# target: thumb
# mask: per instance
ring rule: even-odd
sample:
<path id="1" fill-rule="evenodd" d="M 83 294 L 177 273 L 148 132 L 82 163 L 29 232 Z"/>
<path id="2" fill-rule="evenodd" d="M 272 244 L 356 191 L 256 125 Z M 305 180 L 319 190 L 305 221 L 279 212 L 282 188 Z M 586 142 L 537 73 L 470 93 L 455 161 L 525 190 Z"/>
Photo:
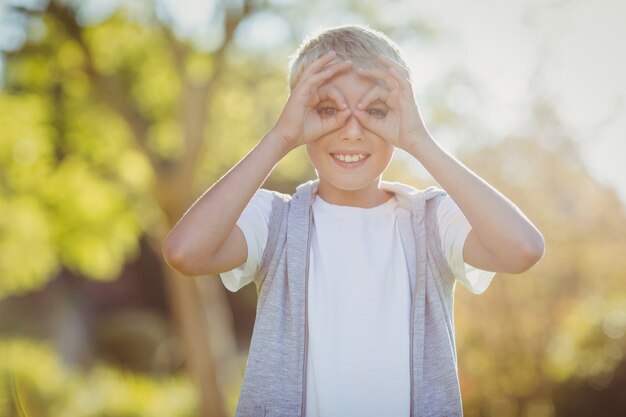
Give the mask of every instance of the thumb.
<path id="1" fill-rule="evenodd" d="M 368 112 L 364 110 L 355 109 L 355 113 L 354 114 L 357 119 L 364 127 L 373 132 L 379 134 L 380 129 L 376 119 L 372 118 Z"/>
<path id="2" fill-rule="evenodd" d="M 351 110 L 348 108 L 337 111 L 335 116 L 330 122 L 328 125 L 328 131 L 332 131 L 344 126 L 347 120 L 351 114 Z"/>

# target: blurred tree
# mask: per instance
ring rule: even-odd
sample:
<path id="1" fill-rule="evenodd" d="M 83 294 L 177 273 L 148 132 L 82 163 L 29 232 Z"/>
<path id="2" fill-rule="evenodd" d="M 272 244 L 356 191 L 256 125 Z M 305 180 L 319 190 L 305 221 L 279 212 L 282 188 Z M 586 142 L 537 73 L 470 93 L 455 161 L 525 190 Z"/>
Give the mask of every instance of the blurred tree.
<path id="1" fill-rule="evenodd" d="M 222 36 L 206 51 L 174 35 L 171 22 L 153 15 L 152 2 L 137 15 L 123 8 L 100 22 L 87 22 L 78 1 L 71 7 L 59 2 L 48 3 L 43 13 L 29 12 L 27 39 L 23 46 L 7 54 L 5 84 L 0 103 L 0 296 L 38 289 L 63 268 L 93 279 L 115 279 L 126 261 L 138 255 L 138 236 L 146 235 L 159 256 L 162 239 L 198 195 L 238 161 L 273 124 L 286 98 L 285 63 L 295 44 L 321 20 L 316 13 L 336 19 L 327 23 L 367 22 L 397 39 L 432 35 L 432 29 L 407 19 L 400 22 L 376 11 L 378 3 L 329 1 L 310 4 L 266 1 L 258 3 L 216 3 L 215 25 Z M 456 313 L 460 374 L 467 416 L 554 415 L 557 411 L 551 398 L 562 392 L 556 387 L 582 381 L 599 390 L 611 386 L 611 378 L 624 360 L 626 327 L 623 282 L 626 221 L 623 206 L 614 193 L 590 177 L 571 141 L 563 137 L 546 107 L 539 107 L 538 116 L 527 124 L 535 130 L 462 157 L 473 169 L 518 204 L 541 229 L 547 241 L 546 257 L 538 266 L 519 278 L 497 277 L 487 292 L 479 298 L 459 290 Z M 189 279 L 162 265 L 167 275 L 168 295 L 186 347 L 189 371 L 199 385 L 202 416 L 225 416 L 224 391 L 241 373 L 225 291 L 218 278 Z M 301 147 L 283 160 L 265 186 L 288 193 L 304 179 L 315 176 Z M 464 122 L 446 101 L 446 91 L 437 90 L 430 128 Z M 287 34 L 273 44 L 256 27 L 269 20 Z M 391 165 L 384 178 L 415 184 L 401 163 Z M 464 81 L 461 73 L 449 79 L 449 89 Z M 391 11 L 398 3 L 385 4 Z"/>
<path id="2" fill-rule="evenodd" d="M 546 103 L 538 103 L 528 132 L 463 156 L 463 160 L 475 171 L 516 203 L 542 231 L 546 240 L 546 255 L 538 265 L 520 276 L 510 277 L 498 274 L 485 294 L 477 297 L 463 290 L 457 293 L 456 325 L 458 329 L 459 365 L 467 416 L 552 416 L 556 411 L 552 399 L 558 386 L 568 381 L 587 380 L 598 389 L 607 388 L 626 351 L 626 297 L 623 280 L 626 269 L 626 240 L 626 211 L 615 191 L 601 184 L 591 176 L 580 158 L 577 148 Z M 626 412 L 617 400 L 604 407 L 615 415 Z"/>
<path id="3" fill-rule="evenodd" d="M 91 20 L 85 10 L 91 2 L 50 1 L 39 11 L 15 4 L 12 10 L 29 16 L 25 44 L 6 54 L 4 90 L 0 96 L 0 163 L 3 167 L 0 177 L 0 295 L 17 294 L 39 288 L 63 268 L 93 279 L 110 280 L 118 276 L 126 260 L 138 256 L 138 237 L 145 233 L 154 252 L 160 254 L 162 239 L 199 194 L 243 156 L 273 124 L 286 98 L 285 64 L 295 45 L 312 29 L 310 5 L 267 2 L 215 2 L 212 46 L 205 50 L 174 34 L 172 19 L 163 3 L 145 2 L 140 10 L 121 7 L 104 20 Z M 191 280 L 164 266 L 169 300 L 185 346 L 188 369 L 199 387 L 202 416 L 225 415 L 222 383 L 231 387 L 230 379 L 242 377 L 225 290 L 217 278 Z M 399 27 L 395 21 L 380 21 L 374 4 L 328 1 L 320 5 L 320 18 L 367 22 L 398 39 L 428 32 L 428 28 L 409 20 Z M 283 160 L 267 186 L 287 193 L 312 172 L 302 147 Z M 268 20 L 275 23 L 272 27 L 285 29 L 284 36 L 274 43 L 257 27 Z"/>
<path id="4" fill-rule="evenodd" d="M 190 381 L 180 376 L 172 377 L 149 378 L 98 364 L 88 371 L 82 373 L 62 363 L 52 348 L 45 343 L 16 339 L 0 340 L 0 416 L 7 417 L 45 416 L 50 417 L 91 417 L 95 416 L 126 417 L 193 417 L 197 415 L 199 400 Z"/>
<path id="5" fill-rule="evenodd" d="M 80 26 L 75 9 L 58 2 L 50 2 L 43 14 L 33 16 L 29 27 L 30 37 L 22 48 L 8 55 L 5 90 L 0 103 L 3 131 L 3 166 L 7 167 L 2 176 L 4 203 L 1 278 L 0 287 L 4 293 L 26 291 L 41 285 L 56 273 L 62 265 L 77 273 L 97 279 L 114 279 L 127 258 L 137 256 L 137 239 L 142 232 L 149 236 L 154 251 L 159 254 L 162 237 L 192 202 L 195 169 L 203 153 L 208 103 L 225 67 L 224 53 L 240 20 L 249 12 L 249 7 L 230 9 L 226 19 L 226 37 L 223 47 L 210 54 L 197 53 L 187 44 L 178 40 L 162 24 L 137 22 L 120 12 L 101 24 Z M 202 415 L 224 415 L 217 364 L 232 365 L 236 352 L 229 310 L 217 280 L 203 280 L 201 292 L 193 281 L 166 267 L 170 304 L 185 343 L 188 368 L 202 394 Z M 37 256 L 37 262 L 27 261 L 34 252 Z"/>

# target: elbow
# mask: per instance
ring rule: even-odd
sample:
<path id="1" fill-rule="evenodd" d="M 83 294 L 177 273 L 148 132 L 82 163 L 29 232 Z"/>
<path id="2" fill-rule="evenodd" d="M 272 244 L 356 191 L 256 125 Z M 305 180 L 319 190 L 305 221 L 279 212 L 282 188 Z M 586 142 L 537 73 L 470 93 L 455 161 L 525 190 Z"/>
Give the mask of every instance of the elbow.
<path id="1" fill-rule="evenodd" d="M 162 255 L 166 263 L 173 269 L 185 276 L 190 277 L 196 277 L 204 275 L 214 275 L 220 272 L 215 272 L 210 261 L 212 258 L 211 256 L 202 254 L 201 257 L 191 252 L 190 249 L 177 244 L 170 238 L 166 238 L 161 246 Z"/>
<path id="2" fill-rule="evenodd" d="M 538 263 L 543 257 L 545 253 L 545 241 L 540 232 L 536 231 L 530 238 L 518 244 L 514 261 L 510 266 L 509 273 L 519 274 L 525 272 Z"/>
<path id="3" fill-rule="evenodd" d="M 162 245 L 162 255 L 166 263 L 173 269 L 186 276 L 194 276 L 193 272 L 188 268 L 185 261 L 185 257 L 180 248 L 173 243 L 171 239 L 166 238 Z"/>

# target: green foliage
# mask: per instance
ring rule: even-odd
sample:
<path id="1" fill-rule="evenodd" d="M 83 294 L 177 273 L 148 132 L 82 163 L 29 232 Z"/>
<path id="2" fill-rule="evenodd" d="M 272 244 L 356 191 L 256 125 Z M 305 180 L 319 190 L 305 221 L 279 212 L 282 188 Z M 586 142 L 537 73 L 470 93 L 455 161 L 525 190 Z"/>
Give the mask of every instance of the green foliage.
<path id="1" fill-rule="evenodd" d="M 85 60 L 83 52 L 76 42 L 61 36 L 57 22 L 45 15 L 40 21 L 47 34 L 10 59 L 7 66 L 7 91 L 0 94 L 0 164 L 3 168 L 0 175 L 0 297 L 41 287 L 64 265 L 77 274 L 97 279 L 112 279 L 119 275 L 126 260 L 138 255 L 137 237 L 161 221 L 159 210 L 146 192 L 154 183 L 154 174 L 146 156 L 135 148 L 129 127 L 115 114 L 98 101 L 93 100 L 94 88 L 83 67 Z M 143 70 L 133 66 L 132 71 L 139 71 L 140 83 L 133 83 L 138 101 L 149 118 L 169 112 L 177 93 L 175 76 L 157 59 L 165 60 L 163 48 L 146 48 L 144 36 L 137 39 L 143 47 L 133 42 L 126 44 L 116 31 L 126 26 L 116 19 L 93 30 L 95 39 L 119 40 L 120 48 L 128 53 L 110 56 L 110 49 L 95 48 L 110 65 L 143 63 Z M 160 147 L 171 153 L 176 145 L 159 143 Z M 128 56 L 135 56 L 135 61 L 128 63 Z"/>
<path id="2" fill-rule="evenodd" d="M 197 415 L 197 400 L 193 384 L 186 377 L 180 376 L 154 379 L 101 365 L 97 366 L 85 373 L 65 367 L 51 347 L 46 344 L 22 339 L 0 340 L 0 415 L 63 417 L 69 416 L 82 417 L 141 417 L 145 416 L 164 417 L 189 417 Z M 15 414 L 16 409 L 21 411 Z"/>
<path id="3" fill-rule="evenodd" d="M 87 27 L 83 31 L 86 41 L 90 48 L 96 69 L 107 75 L 115 74 L 127 89 L 138 106 L 142 114 L 150 120 L 157 120 L 172 114 L 180 97 L 180 83 L 173 66 L 169 50 L 164 47 L 163 40 L 156 27 L 143 25 L 130 21 L 119 13 L 99 25 Z"/>
<path id="4" fill-rule="evenodd" d="M 227 171 L 272 128 L 287 97 L 286 76 L 271 53 L 256 57 L 232 44 L 226 50 L 226 60 L 218 64 L 212 54 L 167 41 L 161 27 L 137 23 L 120 14 L 95 25 L 82 28 L 83 45 L 66 33 L 57 19 L 45 13 L 32 21 L 43 31 L 6 60 L 6 89 L 0 96 L 0 297 L 41 288 L 62 266 L 92 279 L 114 279 L 128 259 L 138 254 L 137 240 L 141 234 L 164 230 L 163 211 L 174 221 L 181 208 Z M 626 223 L 623 207 L 613 192 L 595 183 L 575 155 L 554 145 L 554 137 L 506 141 L 462 159 L 478 173 L 515 202 L 539 227 L 547 241 L 546 257 L 533 269 L 517 277 L 497 276 L 486 293 L 478 297 L 461 290 L 456 293 L 456 317 L 459 368 L 466 415 L 504 416 L 515 415 L 549 416 L 555 413 L 551 398 L 557 386 L 573 379 L 588 380 L 597 390 L 605 387 L 626 352 L 623 275 L 626 268 Z M 66 368 L 49 346 L 22 340 L 0 341 L 0 415 L 10 414 L 17 400 L 34 415 L 67 416 L 193 416 L 197 401 L 186 378 L 153 380 L 101 366 L 84 373 Z M 303 146 L 286 157 L 271 175 L 278 183 L 297 183 L 314 175 Z M 444 100 L 432 109 L 432 122 L 446 126 L 460 121 Z M 198 165 L 191 167 L 180 165 L 191 138 L 204 140 Z M 385 174 L 385 180 L 411 182 L 403 163 L 393 163 Z M 199 102 L 197 91 L 210 93 L 207 113 L 189 114 Z M 308 14 L 295 8 L 280 11 L 290 18 L 296 31 L 306 28 L 294 19 Z M 229 388 L 226 397 L 229 409 L 234 412 L 239 386 Z M 189 170 L 195 170 L 194 183 L 178 179 Z M 210 89 L 200 90 L 215 73 L 220 75 Z M 400 34 L 409 26 L 393 24 Z M 89 65 L 102 77 L 93 78 Z"/>
<path id="5" fill-rule="evenodd" d="M 56 230 L 58 249 L 64 264 L 71 269 L 97 279 L 112 279 L 119 275 L 121 267 L 128 253 L 137 254 L 137 237 L 141 231 L 135 215 L 129 209 L 124 192 L 118 185 L 105 180 L 92 172 L 84 161 L 74 158 L 67 158 L 56 172 L 46 193 L 48 200 L 59 210 L 56 220 L 60 223 Z M 72 210 L 62 210 L 63 205 L 68 205 Z"/>
<path id="6" fill-rule="evenodd" d="M 239 57 L 240 62 L 234 64 L 229 73 L 223 76 L 222 81 L 216 89 L 210 112 L 212 122 L 207 127 L 206 136 L 210 139 L 211 143 L 200 165 L 198 178 L 201 182 L 197 188 L 202 189 L 216 180 L 238 162 L 245 154 L 251 150 L 274 125 L 288 96 L 286 74 L 267 68 L 259 68 L 257 64 Z M 286 157 L 282 159 L 270 176 L 270 179 L 277 179 L 281 182 L 299 183 L 303 178 L 314 178 L 315 174 L 306 154 L 306 148 L 302 146 L 289 153 Z"/>
<path id="7" fill-rule="evenodd" d="M 50 114 L 51 106 L 45 97 L 28 94 L 11 96 L 7 94 L 0 96 L 0 123 L 3 127 L 3 134 L 0 138 L 0 164 L 4 167 L 0 175 L 0 213 L 0 296 L 13 292 L 17 293 L 39 287 L 55 274 L 62 262 L 77 273 L 99 279 L 111 279 L 117 276 L 126 258 L 137 253 L 137 237 L 141 234 L 142 224 L 132 209 L 142 203 L 139 193 L 150 185 L 151 170 L 141 156 L 120 141 L 125 135 L 115 128 L 116 123 L 108 123 L 108 127 L 98 125 L 106 122 L 89 106 L 82 108 L 77 103 L 73 118 L 66 123 L 63 143 L 59 145 Z M 59 159 L 59 153 L 68 155 Z"/>

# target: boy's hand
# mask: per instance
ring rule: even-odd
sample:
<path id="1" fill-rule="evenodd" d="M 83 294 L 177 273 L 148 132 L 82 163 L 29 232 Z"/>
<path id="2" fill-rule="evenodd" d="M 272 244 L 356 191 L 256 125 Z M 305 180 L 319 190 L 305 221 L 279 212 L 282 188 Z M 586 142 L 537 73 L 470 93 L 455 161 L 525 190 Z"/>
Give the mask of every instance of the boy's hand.
<path id="1" fill-rule="evenodd" d="M 360 68 L 356 70 L 358 74 L 383 80 L 386 86 L 377 85 L 368 91 L 360 100 L 354 114 L 361 124 L 395 146 L 408 151 L 426 137 L 430 136 L 421 118 L 413 93 L 408 70 L 398 63 L 384 56 L 379 56 L 378 60 L 384 65 L 386 69 L 372 68 Z M 373 117 L 366 110 L 370 103 L 376 100 L 380 100 L 385 103 L 389 110 L 385 117 Z"/>
<path id="2" fill-rule="evenodd" d="M 301 145 L 311 142 L 328 133 L 342 126 L 350 115 L 350 111 L 344 98 L 338 89 L 330 84 L 321 85 L 334 75 L 350 67 L 353 63 L 348 60 L 327 66 L 336 56 L 335 52 L 331 51 L 314 62 L 305 69 L 300 80 L 289 96 L 282 112 L 273 130 L 278 136 L 282 138 L 287 149 L 291 150 Z M 323 100 L 330 100 L 334 102 L 339 110 L 333 117 L 321 117 L 316 108 Z"/>

